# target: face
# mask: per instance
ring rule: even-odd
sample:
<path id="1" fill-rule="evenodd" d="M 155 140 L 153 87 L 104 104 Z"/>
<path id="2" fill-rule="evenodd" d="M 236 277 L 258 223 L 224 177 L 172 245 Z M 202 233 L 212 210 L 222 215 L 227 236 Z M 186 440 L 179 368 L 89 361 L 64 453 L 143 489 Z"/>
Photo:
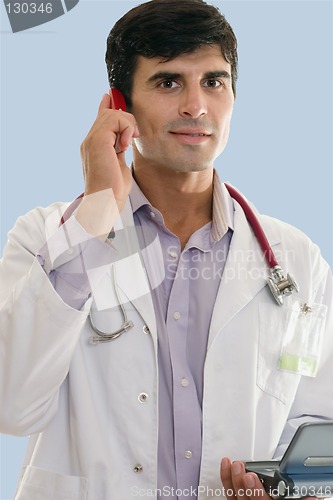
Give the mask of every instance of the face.
<path id="1" fill-rule="evenodd" d="M 131 111 L 137 120 L 140 137 L 133 140 L 133 152 L 135 168 L 148 163 L 156 168 L 164 168 L 179 172 L 200 171 L 212 167 L 215 159 L 223 150 L 228 139 L 234 99 L 231 83 L 231 67 L 223 57 L 219 46 L 204 46 L 194 52 L 182 55 L 170 61 L 165 62 L 160 58 L 146 58 L 139 56 L 133 82 Z"/>

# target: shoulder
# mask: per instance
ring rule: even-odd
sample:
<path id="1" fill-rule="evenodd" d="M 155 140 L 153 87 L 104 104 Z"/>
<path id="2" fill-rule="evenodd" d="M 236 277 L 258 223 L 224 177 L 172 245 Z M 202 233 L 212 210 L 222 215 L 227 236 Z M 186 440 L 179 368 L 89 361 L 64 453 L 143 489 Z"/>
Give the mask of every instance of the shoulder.
<path id="1" fill-rule="evenodd" d="M 282 242 L 305 247 L 310 246 L 315 250 L 319 250 L 318 246 L 302 231 L 296 227 L 288 223 L 273 217 L 267 215 L 259 214 L 260 222 L 264 230 L 273 242 L 276 241 L 280 241 Z"/>
<path id="2" fill-rule="evenodd" d="M 14 226 L 14 227 L 27 225 L 32 226 L 40 226 L 44 227 L 48 220 L 52 219 L 57 220 L 58 225 L 62 216 L 64 212 L 69 205 L 69 202 L 62 202 L 58 201 L 46 207 L 36 207 L 26 213 L 18 218 Z"/>
<path id="3" fill-rule="evenodd" d="M 278 252 L 278 256 L 292 268 L 294 266 L 305 275 L 312 274 L 314 281 L 320 280 L 331 271 L 328 264 L 324 259 L 321 254 L 319 246 L 312 241 L 303 231 L 290 224 L 275 218 L 265 215 L 259 215 L 260 222 L 268 239 L 271 244 L 275 244 Z"/>
<path id="4" fill-rule="evenodd" d="M 332 274 L 329 266 L 322 256 L 319 247 L 303 231 L 292 225 L 279 219 L 260 213 L 256 207 L 250 202 L 246 200 L 253 210 L 278 261 L 282 267 L 289 270 L 302 277 L 306 280 L 311 279 L 313 283 L 317 283 L 327 276 Z M 238 203 L 233 202 L 235 209 L 242 210 Z"/>

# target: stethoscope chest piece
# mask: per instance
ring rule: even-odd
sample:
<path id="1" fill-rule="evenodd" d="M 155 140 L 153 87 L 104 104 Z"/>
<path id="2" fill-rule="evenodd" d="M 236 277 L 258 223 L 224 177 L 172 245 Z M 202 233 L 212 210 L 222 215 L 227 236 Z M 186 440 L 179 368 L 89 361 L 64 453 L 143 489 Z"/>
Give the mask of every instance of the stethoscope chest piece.
<path id="1" fill-rule="evenodd" d="M 284 297 L 291 295 L 293 291 L 299 292 L 299 288 L 296 282 L 292 276 L 288 273 L 286 278 L 280 266 L 276 266 L 271 269 L 271 274 L 268 278 L 268 285 L 272 294 L 276 301 L 279 305 L 283 305 L 283 301 Z"/>

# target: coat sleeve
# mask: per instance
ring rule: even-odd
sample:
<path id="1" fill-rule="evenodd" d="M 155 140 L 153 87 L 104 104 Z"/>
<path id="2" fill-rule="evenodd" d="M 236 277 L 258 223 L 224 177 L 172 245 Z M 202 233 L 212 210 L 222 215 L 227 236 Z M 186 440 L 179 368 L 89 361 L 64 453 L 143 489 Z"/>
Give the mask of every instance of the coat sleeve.
<path id="1" fill-rule="evenodd" d="M 52 418 L 57 410 L 59 390 L 68 373 L 71 360 L 90 307 L 89 300 L 82 311 L 78 311 L 65 304 L 55 290 L 36 257 L 37 252 L 45 243 L 45 219 L 50 213 L 50 209 L 37 209 L 20 218 L 8 236 L 8 240 L 0 266 L 0 432 L 9 434 L 24 435 L 40 432 Z"/>

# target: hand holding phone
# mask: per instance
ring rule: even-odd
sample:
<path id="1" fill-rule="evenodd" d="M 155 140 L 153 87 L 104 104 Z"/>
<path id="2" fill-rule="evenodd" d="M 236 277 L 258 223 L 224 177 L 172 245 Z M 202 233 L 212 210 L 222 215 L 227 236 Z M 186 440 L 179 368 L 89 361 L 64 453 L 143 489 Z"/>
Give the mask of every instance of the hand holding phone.
<path id="1" fill-rule="evenodd" d="M 97 117 L 87 136 L 81 146 L 81 154 L 85 178 L 85 194 L 91 194 L 91 193 L 112 187 L 114 191 L 116 199 L 122 201 L 129 191 L 128 181 L 130 181 L 128 168 L 125 162 L 125 157 L 124 153 L 131 143 L 133 137 L 138 137 L 139 133 L 137 127 L 136 121 L 133 115 L 125 111 L 126 107 L 125 99 L 117 89 L 111 89 L 109 94 L 104 94 L 99 109 Z M 126 186 L 122 185 L 124 181 Z"/>
<path id="2" fill-rule="evenodd" d="M 308 422 L 300 425 L 286 450 L 281 460 L 252 461 L 244 463 L 246 471 L 256 473 L 259 477 L 267 492 L 274 498 L 298 498 L 308 496 L 319 498 L 333 497 L 333 421 Z"/>
<path id="3" fill-rule="evenodd" d="M 123 95 L 119 90 L 115 88 L 111 88 L 110 90 L 110 94 L 111 108 L 115 110 L 127 111 L 126 110 L 126 103 L 125 99 Z M 121 152 L 121 148 L 119 146 L 120 135 L 118 133 L 115 145 L 115 150 L 117 154 Z"/>
<path id="4" fill-rule="evenodd" d="M 97 235 L 102 233 L 100 228 L 111 227 L 109 221 L 113 218 L 123 209 L 132 185 L 132 174 L 125 161 L 125 152 L 131 143 L 132 139 L 139 136 L 136 121 L 133 115 L 125 111 L 126 107 L 125 99 L 119 91 L 112 89 L 109 94 L 104 94 L 100 104 L 97 117 L 88 134 L 81 145 L 81 155 L 84 173 L 85 187 L 84 197 L 76 216 L 89 233 Z"/>

